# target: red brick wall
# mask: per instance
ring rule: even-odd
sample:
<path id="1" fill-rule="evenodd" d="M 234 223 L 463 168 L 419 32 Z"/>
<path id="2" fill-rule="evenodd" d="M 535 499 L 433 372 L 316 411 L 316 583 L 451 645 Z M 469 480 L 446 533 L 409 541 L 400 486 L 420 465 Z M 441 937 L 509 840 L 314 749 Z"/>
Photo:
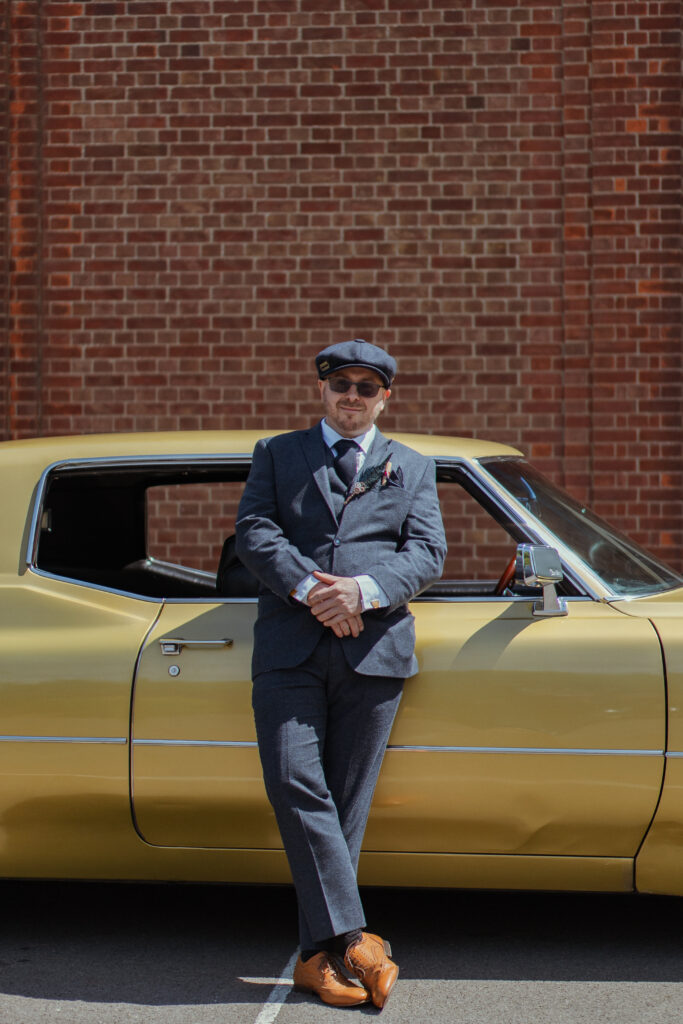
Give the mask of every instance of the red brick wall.
<path id="1" fill-rule="evenodd" d="M 6 5 L 0 7 L 0 244 L 2 248 L 3 270 L 0 274 L 0 374 L 0 437 L 8 436 L 10 427 L 7 383 L 9 356 L 9 289 L 10 277 L 8 260 L 9 246 L 9 166 L 10 144 L 10 120 L 9 116 L 10 94 L 9 88 L 10 74 L 9 59 L 10 55 L 8 14 Z"/>
<path id="2" fill-rule="evenodd" d="M 360 335 L 392 349 L 401 367 L 385 428 L 494 437 L 524 447 L 551 475 L 668 559 L 683 565 L 681 412 L 681 2 L 577 2 L 554 0 L 158 0 L 14 3 L 5 6 L 4 54 L 10 85 L 0 115 L 12 202 L 2 202 L 9 262 L 0 408 L 4 436 L 121 430 L 297 426 L 309 423 L 316 406 L 311 370 L 313 354 L 332 341 Z"/>

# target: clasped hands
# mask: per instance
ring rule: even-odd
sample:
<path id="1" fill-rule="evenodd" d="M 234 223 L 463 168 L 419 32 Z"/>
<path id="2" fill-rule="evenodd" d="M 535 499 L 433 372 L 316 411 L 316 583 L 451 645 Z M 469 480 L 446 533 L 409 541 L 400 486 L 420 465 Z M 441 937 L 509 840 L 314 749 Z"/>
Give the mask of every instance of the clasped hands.
<path id="1" fill-rule="evenodd" d="M 362 617 L 362 604 L 359 584 L 353 577 L 341 577 L 320 571 L 316 571 L 312 574 L 319 581 L 310 591 L 307 597 L 307 602 L 312 612 L 321 624 L 332 629 L 337 637 L 342 638 L 350 635 L 356 638 L 364 628 Z"/>

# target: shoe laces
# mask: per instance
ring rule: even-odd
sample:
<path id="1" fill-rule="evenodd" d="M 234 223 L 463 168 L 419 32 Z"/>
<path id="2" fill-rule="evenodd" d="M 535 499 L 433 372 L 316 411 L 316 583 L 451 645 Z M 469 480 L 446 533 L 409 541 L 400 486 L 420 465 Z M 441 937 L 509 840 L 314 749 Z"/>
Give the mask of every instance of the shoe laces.
<path id="1" fill-rule="evenodd" d="M 382 964 L 383 957 L 380 955 L 375 943 L 367 942 L 364 944 L 366 948 L 361 948 L 362 943 L 358 941 L 347 953 L 348 961 L 353 967 L 355 973 L 359 976 L 364 976 L 367 971 L 380 968 Z"/>
<path id="2" fill-rule="evenodd" d="M 343 980 L 340 974 L 339 966 L 332 955 L 327 955 L 322 965 L 322 974 L 331 976 L 332 979 L 336 981 L 341 981 Z"/>

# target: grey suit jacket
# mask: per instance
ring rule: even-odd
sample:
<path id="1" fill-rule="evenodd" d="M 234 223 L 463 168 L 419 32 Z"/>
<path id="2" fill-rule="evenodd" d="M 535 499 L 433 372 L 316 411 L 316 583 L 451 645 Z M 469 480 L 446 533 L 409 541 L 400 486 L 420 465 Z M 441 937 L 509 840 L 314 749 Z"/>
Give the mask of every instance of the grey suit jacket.
<path id="1" fill-rule="evenodd" d="M 364 629 L 358 638 L 345 637 L 341 644 L 350 667 L 362 674 L 405 678 L 418 670 L 414 652 L 414 624 L 407 602 L 441 576 L 446 546 L 437 494 L 433 461 L 377 432 L 363 470 L 391 462 L 391 478 L 384 486 L 379 483 L 346 504 L 339 518 L 335 515 L 329 482 L 326 448 L 319 423 L 314 428 L 280 435 L 258 442 L 254 452 L 252 467 L 239 508 L 236 529 L 236 554 L 261 582 L 252 669 L 253 674 L 298 665 L 310 655 L 325 629 L 305 606 L 289 595 L 303 579 L 317 569 L 343 576 L 371 574 L 382 587 L 390 601 L 389 607 L 363 613 Z"/>

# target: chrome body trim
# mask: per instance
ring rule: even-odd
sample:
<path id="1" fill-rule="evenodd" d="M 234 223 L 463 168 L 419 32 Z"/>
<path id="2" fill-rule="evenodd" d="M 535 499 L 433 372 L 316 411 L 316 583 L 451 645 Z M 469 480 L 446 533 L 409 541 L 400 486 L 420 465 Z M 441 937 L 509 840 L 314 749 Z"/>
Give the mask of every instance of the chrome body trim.
<path id="1" fill-rule="evenodd" d="M 252 748 L 256 749 L 258 745 L 256 741 L 223 741 L 179 739 L 134 739 L 132 740 L 133 746 L 162 747 L 196 747 L 219 748 Z"/>
<path id="2" fill-rule="evenodd" d="M 127 745 L 128 741 L 126 737 L 99 737 L 77 736 L 0 735 L 0 742 L 9 743 L 33 743 L 88 744 L 123 745 Z"/>
<path id="3" fill-rule="evenodd" d="M 258 597 L 225 597 L 217 594 L 215 597 L 195 597 L 191 598 L 177 597 L 168 597 L 163 599 L 165 603 L 169 605 L 176 604 L 201 605 L 202 604 L 219 604 L 223 605 L 238 604 L 242 605 L 247 604 L 252 604 L 256 605 L 258 602 Z M 131 594 L 127 593 L 127 596 L 136 596 L 135 594 Z"/>
<path id="4" fill-rule="evenodd" d="M 391 745 L 387 746 L 387 752 L 396 751 L 411 752 L 517 754 L 543 754 L 593 756 L 637 756 L 660 757 L 664 756 L 664 750 L 632 749 L 588 748 L 503 747 L 469 746 Z M 257 748 L 257 741 L 214 741 L 175 739 L 133 739 L 133 746 L 162 747 Z"/>
<path id="5" fill-rule="evenodd" d="M 428 590 L 421 593 L 410 602 L 410 604 L 417 603 L 498 603 L 502 602 L 518 604 L 522 603 L 533 604 L 538 598 L 525 595 L 472 595 L 450 596 L 436 594 L 432 596 Z M 587 595 L 570 595 L 562 600 L 573 603 L 582 602 L 593 603 L 595 599 Z"/>
<path id="6" fill-rule="evenodd" d="M 444 746 L 402 745 L 390 745 L 386 751 L 398 750 L 405 751 L 471 753 L 510 754 L 543 754 L 583 756 L 634 756 L 663 757 L 664 750 L 604 748 L 564 748 L 530 747 Z"/>

